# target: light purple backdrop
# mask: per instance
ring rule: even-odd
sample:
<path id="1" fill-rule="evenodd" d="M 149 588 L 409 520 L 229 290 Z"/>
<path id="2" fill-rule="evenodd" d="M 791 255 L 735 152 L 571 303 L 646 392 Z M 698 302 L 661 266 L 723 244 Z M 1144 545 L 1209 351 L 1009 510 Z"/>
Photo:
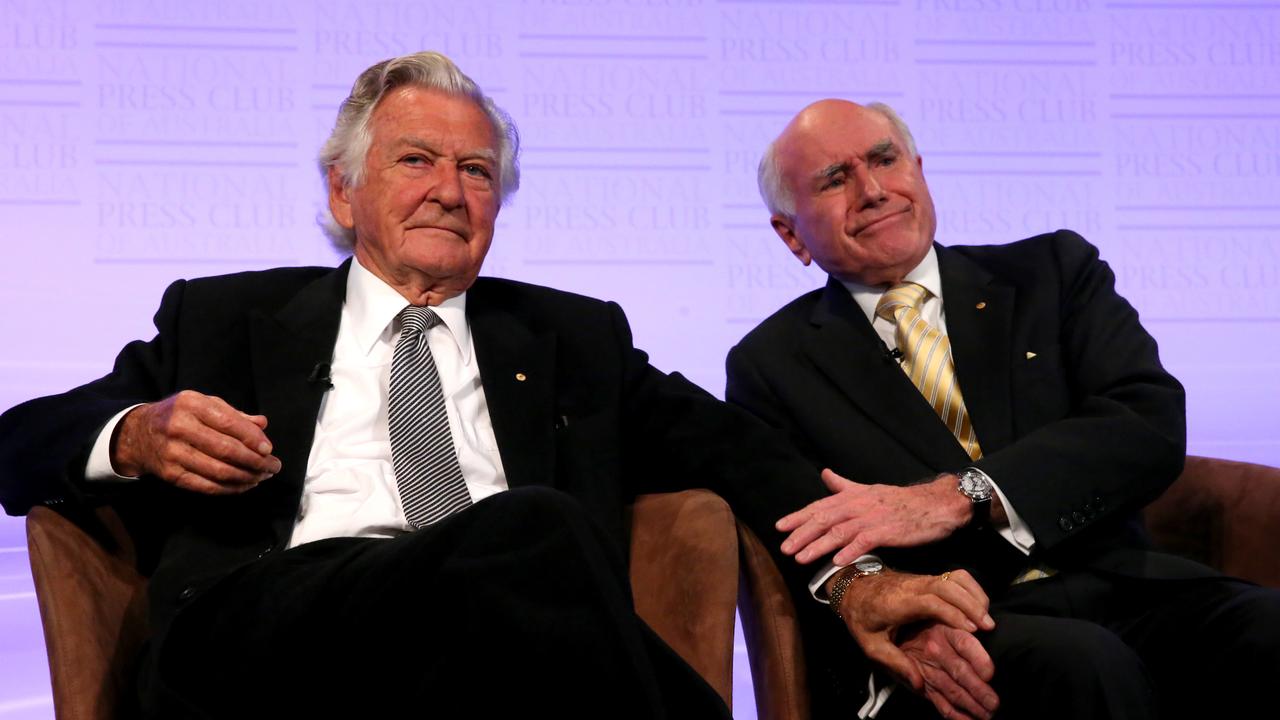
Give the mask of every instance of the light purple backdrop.
<path id="1" fill-rule="evenodd" d="M 754 167 L 763 144 L 804 104 L 827 95 L 893 103 L 914 128 L 939 209 L 942 243 L 998 243 L 1063 226 L 1076 229 L 1098 244 L 1188 392 L 1190 452 L 1278 465 L 1276 333 L 1280 316 L 1280 5 L 1271 1 L 889 0 L 785 2 L 746 0 L 528 0 L 524 2 L 233 0 L 201 3 L 159 0 L 0 0 L 0 225 L 7 260 L 0 271 L 0 409 L 98 377 L 124 342 L 153 334 L 149 320 L 164 286 L 173 279 L 279 265 L 336 263 L 313 222 L 321 194 L 312 158 L 356 72 L 379 59 L 421 48 L 450 54 L 509 110 L 523 131 L 525 187 L 503 214 L 487 272 L 618 300 L 628 310 L 638 341 L 663 369 L 679 369 L 714 393 L 723 392 L 723 356 L 732 343 L 770 311 L 824 279 L 796 263 L 772 234 L 754 188 Z M 20 520 L 0 519 L 0 720 L 52 717 L 44 655 Z M 755 717 L 743 655 L 734 705 L 739 718 Z"/>

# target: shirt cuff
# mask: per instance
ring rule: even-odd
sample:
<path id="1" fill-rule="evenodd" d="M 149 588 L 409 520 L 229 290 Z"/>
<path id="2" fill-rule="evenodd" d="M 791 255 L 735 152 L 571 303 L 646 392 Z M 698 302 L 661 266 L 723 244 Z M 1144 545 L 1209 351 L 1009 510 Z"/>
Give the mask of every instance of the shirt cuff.
<path id="1" fill-rule="evenodd" d="M 91 450 L 85 469 L 85 479 L 90 482 L 129 482 L 139 479 L 135 477 L 125 476 L 116 473 L 110 458 L 110 447 L 111 439 L 118 424 L 127 413 L 143 404 L 139 403 L 126 408 L 115 415 L 107 422 L 98 436 Z"/>
<path id="2" fill-rule="evenodd" d="M 824 604 L 829 604 L 825 584 L 835 573 L 847 566 L 840 566 L 828 561 L 815 574 L 808 585 L 812 597 L 818 602 Z M 867 554 L 857 558 L 854 562 L 861 562 L 865 560 L 881 560 L 878 556 Z"/>
<path id="3" fill-rule="evenodd" d="M 896 687 L 894 683 L 886 683 L 877 690 L 875 673 L 870 673 L 868 680 L 868 698 L 856 715 L 862 720 L 869 718 L 876 718 L 881 709 Z"/>
<path id="4" fill-rule="evenodd" d="M 1028 525 L 1023 521 L 994 480 L 979 468 L 969 468 L 980 473 L 988 482 L 1001 503 L 1008 520 L 1008 525 L 998 528 L 997 532 L 1011 544 L 1025 555 L 1029 555 L 1035 543 L 1035 538 Z"/>

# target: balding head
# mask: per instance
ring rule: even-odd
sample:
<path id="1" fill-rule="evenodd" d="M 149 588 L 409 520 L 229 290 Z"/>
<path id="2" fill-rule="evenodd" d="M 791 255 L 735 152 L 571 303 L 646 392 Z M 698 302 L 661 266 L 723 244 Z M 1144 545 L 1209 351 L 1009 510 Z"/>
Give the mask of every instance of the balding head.
<path id="1" fill-rule="evenodd" d="M 794 201 L 787 189 L 782 186 L 777 166 L 777 157 L 776 153 L 778 142 L 794 126 L 812 111 L 821 113 L 823 107 L 837 109 L 839 105 L 859 107 L 882 114 L 895 127 L 902 138 L 909 153 L 915 158 L 919 154 L 912 134 L 909 128 L 893 108 L 883 103 L 873 102 L 863 107 L 848 101 L 836 99 L 824 99 L 811 104 L 801 111 L 784 129 L 783 133 L 766 147 L 758 166 L 757 177 L 759 192 L 771 214 L 790 214 L 794 212 Z"/>

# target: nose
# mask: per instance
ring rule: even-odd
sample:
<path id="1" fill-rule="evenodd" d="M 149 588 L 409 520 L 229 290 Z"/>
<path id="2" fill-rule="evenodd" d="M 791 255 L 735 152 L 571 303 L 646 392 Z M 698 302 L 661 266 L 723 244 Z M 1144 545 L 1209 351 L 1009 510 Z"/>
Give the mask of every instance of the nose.
<path id="1" fill-rule="evenodd" d="M 854 169 L 855 182 L 851 184 L 853 190 L 856 194 L 857 204 L 861 210 L 873 208 L 883 204 L 888 200 L 887 195 L 873 172 L 864 165 Z"/>
<path id="2" fill-rule="evenodd" d="M 427 199 L 436 203 L 446 210 L 456 209 L 464 204 L 464 193 L 461 174 L 456 166 L 448 163 L 438 163 L 431 187 L 428 190 Z"/>

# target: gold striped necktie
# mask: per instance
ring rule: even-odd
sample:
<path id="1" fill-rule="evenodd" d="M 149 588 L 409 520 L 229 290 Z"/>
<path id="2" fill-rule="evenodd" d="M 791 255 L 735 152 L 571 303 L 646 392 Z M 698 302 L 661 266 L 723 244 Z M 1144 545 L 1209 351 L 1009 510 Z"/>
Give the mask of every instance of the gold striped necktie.
<path id="1" fill-rule="evenodd" d="M 946 335 L 925 322 L 918 308 L 930 295 L 928 289 L 916 283 L 904 282 L 896 285 L 884 294 L 877 305 L 876 315 L 895 324 L 895 339 L 897 346 L 903 353 L 902 368 L 974 461 L 978 460 L 982 454 L 956 379 L 949 340 Z M 1051 576 L 1057 571 L 1039 561 L 1034 561 L 1011 581 L 1014 585 Z"/>
<path id="2" fill-rule="evenodd" d="M 881 297 L 876 308 L 876 315 L 895 324 L 895 342 L 903 355 L 901 367 L 974 461 L 981 457 L 981 450 L 967 412 L 954 369 L 950 343 L 947 336 L 924 320 L 918 308 L 930 294 L 928 289 L 914 282 L 901 282 L 890 289 Z"/>

